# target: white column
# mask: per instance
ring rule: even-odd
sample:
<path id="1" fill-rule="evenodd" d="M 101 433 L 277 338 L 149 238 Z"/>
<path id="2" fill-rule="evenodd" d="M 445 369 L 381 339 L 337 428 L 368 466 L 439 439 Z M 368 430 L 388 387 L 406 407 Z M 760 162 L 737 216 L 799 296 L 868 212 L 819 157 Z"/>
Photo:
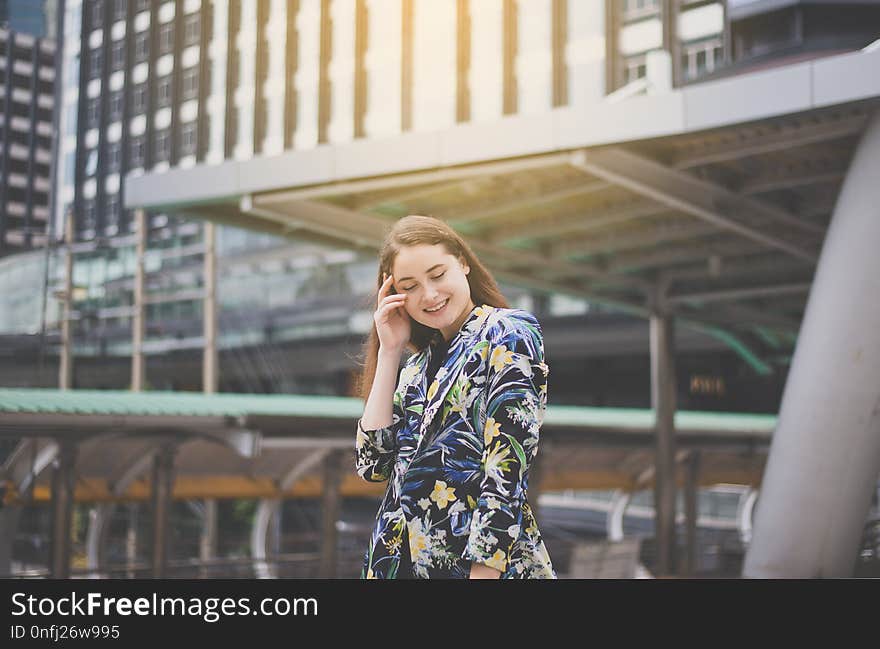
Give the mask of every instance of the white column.
<path id="1" fill-rule="evenodd" d="M 518 4 L 518 43 L 516 65 L 518 100 L 518 113 L 528 113 L 548 111 L 552 108 L 553 88 L 552 35 L 552 0 L 529 0 Z"/>
<path id="2" fill-rule="evenodd" d="M 206 155 L 206 162 L 210 164 L 218 164 L 224 160 L 226 97 L 228 13 L 229 9 L 228 0 L 213 0 L 213 18 L 212 39 L 209 46 L 209 51 L 211 71 L 211 83 L 210 92 L 207 103 L 207 111 L 210 120 L 208 149 Z"/>
<path id="3" fill-rule="evenodd" d="M 368 48 L 365 58 L 365 67 L 367 75 L 367 103 L 365 119 L 365 132 L 368 138 L 377 138 L 397 134 L 401 128 L 401 93 L 402 13 L 401 0 L 367 0 L 368 22 Z"/>
<path id="4" fill-rule="evenodd" d="M 297 46 L 297 67 L 294 77 L 297 110 L 294 143 L 294 149 L 309 149 L 317 146 L 319 131 L 319 88 L 320 66 L 321 0 L 302 0 L 296 20 L 298 37 Z"/>
<path id="5" fill-rule="evenodd" d="M 835 578 L 852 576 L 880 467 L 880 299 L 880 257 L 876 254 L 880 235 L 880 184 L 876 175 L 880 164 L 880 111 L 872 119 L 858 147 L 840 193 L 820 257 L 783 396 L 777 428 L 774 435 L 757 505 L 752 542 L 742 572 L 748 578 Z"/>
<path id="6" fill-rule="evenodd" d="M 262 91 L 266 102 L 266 111 L 265 138 L 262 144 L 263 155 L 273 155 L 281 153 L 284 147 L 284 113 L 285 85 L 284 81 L 287 34 L 287 3 L 283 0 L 271 0 L 268 22 L 265 28 L 266 44 L 268 51 L 268 64 L 267 77 Z"/>
<path id="7" fill-rule="evenodd" d="M 239 83 L 233 94 L 235 104 L 237 111 L 237 124 L 236 145 L 232 156 L 237 160 L 243 160 L 253 157 L 254 149 L 254 98 L 255 94 L 257 1 L 250 2 L 241 2 L 241 27 L 234 46 L 238 48 L 239 72 Z"/>
<path id="8" fill-rule="evenodd" d="M 355 0 L 333 0 L 331 4 L 332 30 L 332 50 L 329 70 L 331 99 L 330 104 L 330 120 L 328 130 L 328 138 L 331 143 L 348 142 L 354 138 L 354 98 L 355 76 Z"/>
<path id="9" fill-rule="evenodd" d="M 502 0 L 482 0 L 470 3 L 471 33 L 471 55 L 469 76 L 471 95 L 471 122 L 496 120 L 501 117 L 503 110 L 503 7 Z"/>
<path id="10" fill-rule="evenodd" d="M 457 44 L 456 35 L 457 21 L 455 0 L 414 0 L 413 73 L 413 130 L 420 131 L 437 130 L 454 126 L 456 117 L 456 102 Z"/>

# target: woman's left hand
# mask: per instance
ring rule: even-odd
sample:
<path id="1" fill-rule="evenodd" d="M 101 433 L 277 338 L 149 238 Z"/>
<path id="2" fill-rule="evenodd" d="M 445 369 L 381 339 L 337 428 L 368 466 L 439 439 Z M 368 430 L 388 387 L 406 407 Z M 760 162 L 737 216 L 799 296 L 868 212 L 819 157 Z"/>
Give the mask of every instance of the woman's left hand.
<path id="1" fill-rule="evenodd" d="M 501 575 L 501 571 L 473 561 L 469 576 L 470 579 L 499 579 Z"/>

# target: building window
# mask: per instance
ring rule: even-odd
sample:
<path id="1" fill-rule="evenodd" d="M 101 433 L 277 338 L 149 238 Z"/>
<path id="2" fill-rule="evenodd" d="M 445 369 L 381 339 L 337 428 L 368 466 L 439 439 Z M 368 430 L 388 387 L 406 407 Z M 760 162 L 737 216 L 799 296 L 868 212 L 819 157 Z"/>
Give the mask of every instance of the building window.
<path id="1" fill-rule="evenodd" d="M 108 173 L 118 173 L 121 167 L 120 152 L 121 147 L 119 142 L 114 142 L 112 143 L 108 143 L 107 148 L 107 158 L 106 169 Z"/>
<path id="2" fill-rule="evenodd" d="M 639 54 L 633 56 L 625 57 L 624 62 L 624 83 L 627 84 L 631 82 L 646 77 L 646 54 Z"/>
<path id="3" fill-rule="evenodd" d="M 111 69 L 114 71 L 122 69 L 125 64 L 125 41 L 116 41 L 112 43 L 111 56 Z"/>
<path id="4" fill-rule="evenodd" d="M 114 5 L 114 20 L 124 20 L 126 16 L 127 0 L 115 0 Z"/>
<path id="5" fill-rule="evenodd" d="M 681 47 L 682 71 L 685 79 L 690 80 L 707 73 L 711 73 L 722 64 L 723 56 L 723 45 L 720 37 L 714 37 L 696 42 L 683 43 Z"/>
<path id="6" fill-rule="evenodd" d="M 105 205 L 104 224 L 114 224 L 118 220 L 119 214 L 119 201 L 117 195 L 108 195 L 105 199 Z"/>
<path id="7" fill-rule="evenodd" d="M 89 71 L 90 79 L 100 78 L 102 74 L 103 58 L 103 51 L 100 49 L 95 49 L 90 51 L 89 60 Z"/>
<path id="8" fill-rule="evenodd" d="M 94 199 L 85 199 L 82 204 L 82 229 L 87 230 L 94 230 L 96 223 L 96 207 Z"/>
<path id="9" fill-rule="evenodd" d="M 164 107 L 171 104 L 172 86 L 172 79 L 171 75 L 167 75 L 157 80 L 156 91 L 156 95 L 157 107 Z"/>
<path id="10" fill-rule="evenodd" d="M 91 23 L 94 28 L 98 28 L 102 26 L 103 22 L 104 4 L 103 0 L 94 0 L 91 9 Z"/>
<path id="11" fill-rule="evenodd" d="M 151 0 L 137 0 L 136 5 L 136 11 L 140 12 L 141 11 L 145 11 L 150 9 L 151 5 Z"/>
<path id="12" fill-rule="evenodd" d="M 122 118 L 123 106 L 123 90 L 111 92 L 109 99 L 109 121 L 117 121 Z"/>
<path id="13" fill-rule="evenodd" d="M 84 167 L 84 174 L 89 177 L 94 176 L 97 170 L 98 158 L 98 154 L 97 150 L 93 149 L 86 152 L 86 159 Z"/>
<path id="14" fill-rule="evenodd" d="M 159 32 L 159 53 L 164 54 L 172 52 L 174 44 L 174 23 L 172 22 L 161 25 Z"/>
<path id="15" fill-rule="evenodd" d="M 182 124 L 181 129 L 180 154 L 182 156 L 195 154 L 196 150 L 197 136 L 197 123 L 194 122 Z"/>
<path id="16" fill-rule="evenodd" d="M 198 94 L 198 89 L 199 71 L 198 67 L 194 67 L 183 70 L 182 75 L 182 100 L 194 99 Z"/>
<path id="17" fill-rule="evenodd" d="M 184 26 L 184 38 L 186 46 L 198 44 L 200 36 L 200 22 L 198 14 L 192 14 L 185 17 Z"/>
<path id="18" fill-rule="evenodd" d="M 145 136 L 140 135 L 138 136 L 134 136 L 130 139 L 129 148 L 129 152 L 130 168 L 142 168 L 145 163 L 145 155 L 146 151 L 145 146 Z"/>
<path id="19" fill-rule="evenodd" d="M 660 0 L 620 0 L 623 21 L 628 22 L 656 15 L 660 10 Z"/>
<path id="20" fill-rule="evenodd" d="M 149 32 L 141 32 L 136 34 L 134 46 L 134 57 L 136 64 L 147 60 L 149 52 Z"/>
<path id="21" fill-rule="evenodd" d="M 169 161 L 171 152 L 171 140 L 170 131 L 166 129 L 165 130 L 157 131 L 154 137 L 154 163 Z"/>
<path id="22" fill-rule="evenodd" d="M 86 128 L 97 128 L 99 122 L 100 110 L 99 98 L 91 98 L 87 100 L 86 111 Z"/>
<path id="23" fill-rule="evenodd" d="M 137 115 L 145 113 L 147 109 L 147 86 L 145 82 L 132 87 L 131 95 L 132 107 L 132 113 Z"/>

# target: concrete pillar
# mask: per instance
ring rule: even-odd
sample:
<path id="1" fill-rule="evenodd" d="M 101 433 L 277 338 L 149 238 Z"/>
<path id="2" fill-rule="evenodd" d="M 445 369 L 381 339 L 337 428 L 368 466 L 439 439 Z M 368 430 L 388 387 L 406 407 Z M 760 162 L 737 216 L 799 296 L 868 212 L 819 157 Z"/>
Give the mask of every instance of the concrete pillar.
<path id="1" fill-rule="evenodd" d="M 92 573 L 91 578 L 101 578 L 105 567 L 105 554 L 106 538 L 109 524 L 115 510 L 115 505 L 111 503 L 103 503 L 93 506 L 89 513 L 89 524 L 86 536 L 87 567 Z"/>
<path id="2" fill-rule="evenodd" d="M 144 209 L 137 209 L 134 216 L 136 224 L 137 240 L 132 322 L 132 363 L 131 390 L 136 392 L 143 391 L 145 380 L 145 367 L 143 349 L 143 345 L 145 330 L 145 280 L 144 257 L 146 251 L 147 231 L 147 223 Z"/>
<path id="3" fill-rule="evenodd" d="M 270 536 L 270 528 L 273 519 L 277 517 L 281 503 L 280 499 L 262 499 L 259 504 L 252 523 L 251 538 L 251 554 L 254 564 L 254 573 L 256 578 L 260 579 L 277 578 L 278 574 L 276 566 L 268 562 L 267 551 L 267 543 Z"/>
<path id="4" fill-rule="evenodd" d="M 836 578 L 852 576 L 861 546 L 863 530 L 880 468 L 880 298 L 880 256 L 876 255 L 880 234 L 880 112 L 876 112 L 863 135 L 839 195 L 817 267 L 784 394 L 757 505 L 752 542 L 745 559 L 743 576 L 755 578 Z"/>
<path id="5" fill-rule="evenodd" d="M 173 486 L 173 469 L 175 450 L 174 445 L 166 444 L 155 456 L 153 465 L 151 497 L 153 522 L 152 577 L 157 578 L 165 578 L 167 574 L 168 554 L 168 524 Z"/>
<path id="6" fill-rule="evenodd" d="M 68 579 L 70 575 L 71 527 L 75 482 L 75 469 L 77 446 L 75 442 L 68 440 L 59 440 L 59 448 L 58 455 L 53 463 L 52 486 L 52 524 L 50 544 L 50 574 L 53 579 Z"/>
<path id="7" fill-rule="evenodd" d="M 675 527 L 676 493 L 675 436 L 674 422 L 676 393 L 673 342 L 673 318 L 665 312 L 657 311 L 650 317 L 651 378 L 652 382 L 652 405 L 655 415 L 655 480 L 654 493 L 655 515 L 655 534 L 657 553 L 656 575 L 661 576 L 674 574 L 675 568 L 676 531 Z"/>
<path id="8" fill-rule="evenodd" d="M 339 518 L 340 500 L 339 488 L 342 480 L 342 469 L 341 465 L 342 453 L 336 450 L 327 455 L 324 461 L 323 474 L 322 519 L 322 537 L 319 577 L 324 578 L 336 578 L 337 551 L 337 530 L 336 525 Z"/>
<path id="9" fill-rule="evenodd" d="M 136 566 L 137 560 L 138 518 L 138 503 L 129 503 L 127 507 L 127 523 L 125 549 L 126 563 L 127 568 L 126 573 L 126 578 L 133 579 L 137 577 Z"/>
<path id="10" fill-rule="evenodd" d="M 606 530 L 608 541 L 617 542 L 624 540 L 623 520 L 625 512 L 630 502 L 632 496 L 631 492 L 620 489 L 615 492 L 606 520 Z"/>
<path id="11" fill-rule="evenodd" d="M 217 392 L 219 384 L 217 338 L 217 316 L 216 277 L 215 224 L 206 221 L 203 226 L 203 233 L 205 246 L 204 261 L 204 278 L 203 325 L 204 348 L 203 355 L 203 391 L 207 394 L 213 394 Z"/>
<path id="12" fill-rule="evenodd" d="M 696 573 L 698 553 L 697 531 L 698 513 L 698 498 L 700 463 L 700 456 L 699 451 L 691 451 L 684 464 L 685 476 L 684 482 L 686 538 L 686 560 L 682 571 L 685 576 L 693 577 Z"/>
<path id="13" fill-rule="evenodd" d="M 204 565 L 205 562 L 211 561 L 217 557 L 218 508 L 216 499 L 206 499 L 204 502 L 204 511 L 202 523 L 202 531 L 200 539 L 200 559 L 203 563 L 200 569 L 200 577 L 205 578 L 210 577 L 210 568 Z"/>
<path id="14" fill-rule="evenodd" d="M 61 347 L 59 363 L 59 388 L 64 391 L 73 388 L 72 316 L 72 310 L 74 283 L 73 278 L 74 256 L 73 250 L 74 232 L 74 220 L 72 211 L 68 211 L 66 216 L 65 233 L 65 242 L 67 246 L 67 252 L 65 260 L 65 265 L 63 313 L 61 323 Z"/>

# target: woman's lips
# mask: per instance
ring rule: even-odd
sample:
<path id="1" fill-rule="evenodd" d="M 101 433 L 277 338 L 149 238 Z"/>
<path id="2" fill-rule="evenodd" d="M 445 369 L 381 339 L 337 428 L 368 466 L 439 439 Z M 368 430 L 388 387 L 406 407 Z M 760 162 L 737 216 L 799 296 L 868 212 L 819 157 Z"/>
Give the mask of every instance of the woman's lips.
<path id="1" fill-rule="evenodd" d="M 448 305 L 449 298 L 444 302 L 442 307 L 435 311 L 431 311 L 423 310 L 430 315 L 435 315 L 443 312 Z"/>

